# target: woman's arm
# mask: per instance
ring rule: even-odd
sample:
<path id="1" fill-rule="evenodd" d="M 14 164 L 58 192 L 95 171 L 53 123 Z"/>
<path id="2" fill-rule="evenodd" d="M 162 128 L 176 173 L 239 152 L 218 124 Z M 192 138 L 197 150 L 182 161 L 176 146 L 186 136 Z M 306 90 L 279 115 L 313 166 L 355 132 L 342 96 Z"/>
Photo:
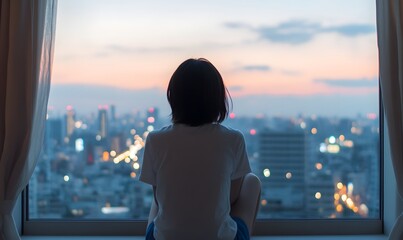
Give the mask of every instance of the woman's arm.
<path id="1" fill-rule="evenodd" d="M 238 199 L 242 184 L 243 181 L 243 177 L 241 177 L 237 179 L 231 181 L 231 185 L 230 198 L 231 208 Z"/>
<path id="2" fill-rule="evenodd" d="M 153 199 L 152 204 L 151 206 L 149 215 L 147 227 L 148 227 L 149 224 L 150 226 L 150 223 L 154 221 L 155 217 L 157 216 L 158 210 L 158 204 L 156 200 L 156 186 L 153 186 L 153 197 L 154 195 Z"/>

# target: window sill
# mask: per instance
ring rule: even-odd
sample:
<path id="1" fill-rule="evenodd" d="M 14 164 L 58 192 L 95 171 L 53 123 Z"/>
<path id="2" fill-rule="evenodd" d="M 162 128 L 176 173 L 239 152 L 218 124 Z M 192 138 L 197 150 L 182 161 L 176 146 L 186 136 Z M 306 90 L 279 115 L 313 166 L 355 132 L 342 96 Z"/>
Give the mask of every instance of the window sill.
<path id="1" fill-rule="evenodd" d="M 250 238 L 253 240 L 313 240 L 386 240 L 388 236 L 382 235 L 353 235 L 355 236 L 349 235 L 338 236 L 332 235 L 334 236 L 258 236 Z M 81 236 L 22 236 L 22 240 L 96 240 L 141 240 L 145 238 L 142 236 L 135 236 L 137 237 L 129 236 L 111 236 L 107 237 L 91 236 L 79 237 Z"/>

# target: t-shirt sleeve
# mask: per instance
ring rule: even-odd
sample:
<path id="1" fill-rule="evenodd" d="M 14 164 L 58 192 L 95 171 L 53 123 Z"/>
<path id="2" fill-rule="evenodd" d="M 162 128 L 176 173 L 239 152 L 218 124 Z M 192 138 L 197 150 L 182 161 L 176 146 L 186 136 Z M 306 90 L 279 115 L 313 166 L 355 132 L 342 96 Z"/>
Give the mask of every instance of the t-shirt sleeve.
<path id="1" fill-rule="evenodd" d="M 239 136 L 236 153 L 237 152 L 234 166 L 234 170 L 230 180 L 234 180 L 244 176 L 245 175 L 251 172 L 251 170 L 246 150 L 246 146 L 244 138 L 242 134 L 243 133 L 239 133 Z"/>
<path id="2" fill-rule="evenodd" d="M 156 169 L 154 168 L 156 159 L 155 158 L 155 153 L 153 149 L 152 138 L 152 134 L 149 134 L 146 141 L 143 159 L 143 163 L 139 180 L 143 182 L 151 185 L 156 186 Z"/>

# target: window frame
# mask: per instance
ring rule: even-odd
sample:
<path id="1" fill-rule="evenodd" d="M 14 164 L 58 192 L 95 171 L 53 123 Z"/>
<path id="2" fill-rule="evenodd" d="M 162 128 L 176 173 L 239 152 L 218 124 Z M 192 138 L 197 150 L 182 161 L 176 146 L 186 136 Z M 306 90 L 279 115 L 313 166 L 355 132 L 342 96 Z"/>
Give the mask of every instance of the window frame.
<path id="1" fill-rule="evenodd" d="M 396 188 L 385 197 L 384 183 L 391 179 L 385 179 L 389 176 L 385 171 L 384 165 L 386 151 L 389 151 L 389 147 L 385 150 L 385 135 L 386 131 L 384 123 L 384 110 L 381 89 L 380 80 L 378 77 L 379 119 L 379 166 L 380 176 L 379 202 L 380 206 L 378 219 L 305 219 L 257 219 L 252 234 L 253 236 L 282 235 L 372 235 L 385 234 L 386 219 L 389 220 L 397 216 L 387 216 L 385 209 L 392 211 L 396 210 L 396 206 L 386 205 L 385 198 L 394 198 L 390 194 L 397 194 Z M 28 215 L 29 207 L 28 198 L 29 186 L 28 184 L 21 194 L 20 204 L 17 203 L 14 211 L 18 216 L 17 227 L 20 227 L 22 235 L 41 236 L 137 236 L 144 236 L 147 225 L 147 219 L 141 220 L 130 219 L 126 220 L 73 220 L 46 219 L 34 220 L 29 220 Z M 393 175 L 393 182 L 395 185 L 395 180 Z"/>

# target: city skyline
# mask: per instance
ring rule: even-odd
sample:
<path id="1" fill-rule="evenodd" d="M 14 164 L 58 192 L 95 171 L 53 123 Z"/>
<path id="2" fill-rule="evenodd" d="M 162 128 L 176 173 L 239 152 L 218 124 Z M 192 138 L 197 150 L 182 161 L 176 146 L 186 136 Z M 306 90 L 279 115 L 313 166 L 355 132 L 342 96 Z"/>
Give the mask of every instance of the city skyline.
<path id="1" fill-rule="evenodd" d="M 379 114 L 379 96 L 377 92 L 364 97 L 354 94 L 338 94 L 328 95 L 322 94 L 302 96 L 278 95 L 270 95 L 266 94 L 242 96 L 232 96 L 233 104 L 231 111 L 240 116 L 283 116 L 312 115 L 331 117 L 355 117 L 358 115 Z M 78 114 L 88 114 L 96 112 L 99 105 L 108 106 L 113 105 L 117 107 L 117 114 L 124 114 L 137 112 L 150 107 L 158 107 L 161 111 L 161 116 L 169 118 L 170 112 L 170 108 L 166 98 L 165 90 L 156 88 L 137 90 L 133 90 L 113 87 L 73 84 L 63 85 L 53 84 L 51 88 L 49 99 L 49 108 L 56 114 L 63 114 L 67 106 L 72 106 Z"/>
<path id="2" fill-rule="evenodd" d="M 379 118 L 375 115 L 352 118 L 334 118 L 303 116 L 290 118 L 268 117 L 241 117 L 231 114 L 225 124 L 242 132 L 246 142 L 246 148 L 252 170 L 262 180 L 262 196 L 258 218 L 379 218 L 379 197 Z M 144 148 L 149 133 L 165 125 L 167 120 L 161 117 L 159 108 L 150 107 L 134 114 L 115 115 L 116 107 L 100 105 L 98 109 L 98 115 L 82 116 L 76 114 L 73 106 L 68 106 L 62 116 L 49 116 L 46 122 L 43 150 L 39 161 L 30 183 L 30 218 L 82 219 L 125 218 L 145 219 L 148 215 L 150 204 L 153 198 L 150 186 L 137 181 L 142 167 Z"/>

